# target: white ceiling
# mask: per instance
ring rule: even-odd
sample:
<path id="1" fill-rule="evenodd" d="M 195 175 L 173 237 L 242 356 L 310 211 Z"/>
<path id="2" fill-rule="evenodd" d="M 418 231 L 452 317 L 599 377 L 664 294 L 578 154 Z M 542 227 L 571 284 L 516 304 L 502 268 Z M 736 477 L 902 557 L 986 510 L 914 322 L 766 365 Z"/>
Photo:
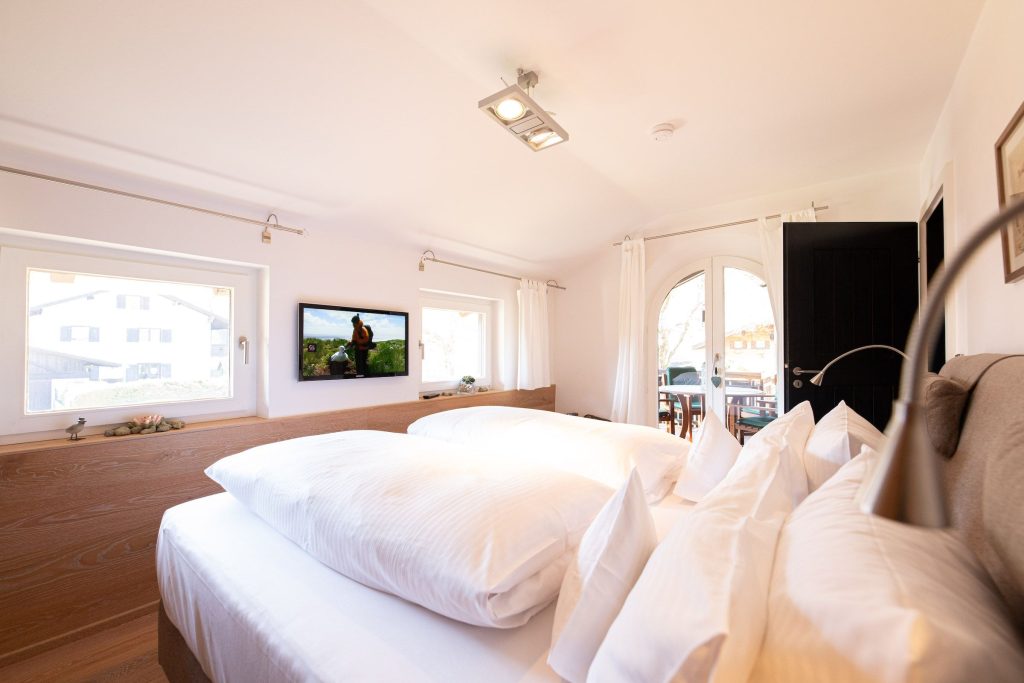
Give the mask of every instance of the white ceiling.
<path id="1" fill-rule="evenodd" d="M 0 15 L 0 164 L 12 158 L 46 172 L 68 159 L 93 164 L 93 179 L 105 171 L 220 195 L 277 211 L 284 222 L 399 234 L 425 247 L 448 248 L 499 261 L 513 256 L 538 265 L 571 259 L 660 217 L 703 206 L 919 162 L 984 0 L 902 0 L 723 2 L 688 0 L 669 2 L 402 0 L 260 2 L 248 0 L 180 0 L 176 2 L 3 0 Z M 533 94 L 570 133 L 569 143 L 535 154 L 477 111 L 475 103 L 513 78 L 517 65 L 537 70 L 542 81 Z M 651 126 L 664 120 L 682 124 L 672 141 L 657 144 L 647 136 Z"/>

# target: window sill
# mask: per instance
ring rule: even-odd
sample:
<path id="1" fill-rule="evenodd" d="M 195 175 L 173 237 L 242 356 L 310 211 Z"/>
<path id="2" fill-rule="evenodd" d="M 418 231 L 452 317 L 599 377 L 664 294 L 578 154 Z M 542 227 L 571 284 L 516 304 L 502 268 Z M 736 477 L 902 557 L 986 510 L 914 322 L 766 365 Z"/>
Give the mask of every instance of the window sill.
<path id="1" fill-rule="evenodd" d="M 0 456 L 15 453 L 22 453 L 40 450 L 47 450 L 63 448 L 71 448 L 101 442 L 119 443 L 138 439 L 161 438 L 189 432 L 194 432 L 263 423 L 268 419 L 254 416 L 199 422 L 189 422 L 183 429 L 164 432 L 156 432 L 149 434 L 134 434 L 123 436 L 115 436 L 107 437 L 100 433 L 88 435 L 77 440 L 66 438 L 31 441 L 4 445 L 0 445 Z"/>

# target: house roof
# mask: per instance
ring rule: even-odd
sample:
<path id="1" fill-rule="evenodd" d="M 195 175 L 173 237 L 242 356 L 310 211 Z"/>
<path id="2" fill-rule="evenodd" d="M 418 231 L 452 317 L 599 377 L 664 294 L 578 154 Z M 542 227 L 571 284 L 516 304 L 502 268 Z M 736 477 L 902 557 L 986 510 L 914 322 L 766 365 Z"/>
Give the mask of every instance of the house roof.
<path id="1" fill-rule="evenodd" d="M 31 362 L 31 355 L 35 354 L 66 359 L 99 366 L 110 367 L 120 367 L 121 363 L 90 357 L 66 353 L 38 347 L 30 347 L 29 349 Z"/>
<path id="2" fill-rule="evenodd" d="M 209 310 L 172 295 L 158 295 L 162 298 L 207 317 L 211 320 L 211 329 L 230 329 L 230 323 L 226 317 L 216 314 Z M 39 315 L 46 308 L 82 299 L 88 299 L 100 294 L 110 293 L 109 290 L 96 290 L 80 294 L 75 296 L 62 298 L 34 306 L 29 309 L 29 315 Z"/>

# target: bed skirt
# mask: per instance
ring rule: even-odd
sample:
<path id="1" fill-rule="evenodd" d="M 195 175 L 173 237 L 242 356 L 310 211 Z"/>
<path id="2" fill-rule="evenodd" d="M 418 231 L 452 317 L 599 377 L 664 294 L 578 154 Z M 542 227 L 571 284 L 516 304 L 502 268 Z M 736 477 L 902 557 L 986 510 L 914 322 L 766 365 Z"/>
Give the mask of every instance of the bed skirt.
<path id="1" fill-rule="evenodd" d="M 199 662 L 189 648 L 185 640 L 175 626 L 168 617 L 161 601 L 158 612 L 158 661 L 170 683 L 212 683 L 203 670 Z"/>

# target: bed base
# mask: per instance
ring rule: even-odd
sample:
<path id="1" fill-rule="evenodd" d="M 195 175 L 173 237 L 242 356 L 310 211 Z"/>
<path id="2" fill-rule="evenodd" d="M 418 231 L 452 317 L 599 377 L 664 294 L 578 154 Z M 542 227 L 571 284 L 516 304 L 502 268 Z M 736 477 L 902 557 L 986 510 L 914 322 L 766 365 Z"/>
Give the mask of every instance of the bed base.
<path id="1" fill-rule="evenodd" d="M 199 662 L 189 648 L 185 640 L 175 626 L 168 617 L 161 600 L 158 611 L 158 661 L 170 683 L 213 683 L 203 670 Z"/>

